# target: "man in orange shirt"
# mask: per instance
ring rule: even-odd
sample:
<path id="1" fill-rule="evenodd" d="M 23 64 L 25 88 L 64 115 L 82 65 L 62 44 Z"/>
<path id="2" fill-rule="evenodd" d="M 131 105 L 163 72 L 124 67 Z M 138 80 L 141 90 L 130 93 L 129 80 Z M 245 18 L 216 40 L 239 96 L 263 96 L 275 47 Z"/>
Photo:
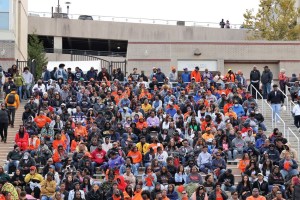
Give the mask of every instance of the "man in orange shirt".
<path id="1" fill-rule="evenodd" d="M 194 77 L 196 82 L 201 82 L 202 81 L 201 74 L 199 70 L 199 68 L 200 67 L 196 66 L 194 71 L 191 72 L 191 78 L 193 78 Z"/>
<path id="2" fill-rule="evenodd" d="M 49 125 L 51 123 L 51 119 L 49 117 L 45 116 L 43 111 L 40 111 L 38 117 L 37 115 L 34 119 L 34 123 L 35 122 L 38 128 L 42 129 L 48 121 Z"/>
<path id="3" fill-rule="evenodd" d="M 252 193 L 252 195 L 245 200 L 265 200 L 267 199 L 263 196 L 259 195 L 259 189 L 257 188 L 253 188 Z"/>

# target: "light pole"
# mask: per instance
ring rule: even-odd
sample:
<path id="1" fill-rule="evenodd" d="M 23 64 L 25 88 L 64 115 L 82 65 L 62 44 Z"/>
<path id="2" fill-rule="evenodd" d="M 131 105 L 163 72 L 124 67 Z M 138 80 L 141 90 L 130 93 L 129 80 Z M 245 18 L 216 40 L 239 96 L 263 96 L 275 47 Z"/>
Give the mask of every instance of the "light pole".
<path id="1" fill-rule="evenodd" d="M 69 7 L 70 9 L 69 5 L 72 3 L 68 1 L 64 3 L 67 5 L 67 13 L 69 16 Z"/>
<path id="2" fill-rule="evenodd" d="M 57 12 L 59 15 L 60 11 L 59 8 L 60 10 L 60 0 L 58 0 L 57 10 L 58 8 Z"/>

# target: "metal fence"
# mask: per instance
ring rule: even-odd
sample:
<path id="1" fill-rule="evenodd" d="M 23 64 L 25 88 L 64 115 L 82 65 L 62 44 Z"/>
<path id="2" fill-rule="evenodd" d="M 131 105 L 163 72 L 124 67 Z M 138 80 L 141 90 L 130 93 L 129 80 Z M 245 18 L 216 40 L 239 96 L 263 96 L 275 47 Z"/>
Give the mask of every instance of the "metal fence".
<path id="1" fill-rule="evenodd" d="M 126 52 L 122 52 L 106 51 L 99 51 L 87 50 L 69 49 L 60 49 L 46 48 L 44 49 L 46 53 L 53 53 L 68 54 L 81 55 L 96 56 L 100 56 L 117 57 L 126 57 Z"/>
<path id="2" fill-rule="evenodd" d="M 83 55 L 71 54 L 71 61 L 100 61 L 101 67 L 107 69 L 108 73 L 112 74 L 113 70 L 116 69 L 120 68 L 121 70 L 124 74 L 125 75 L 127 74 L 127 70 L 126 65 L 127 67 L 127 62 L 126 60 L 122 61 L 108 61 L 104 59 L 97 57 L 89 55 Z"/>
<path id="3" fill-rule="evenodd" d="M 17 59 L 16 62 L 17 68 L 21 71 L 19 72 L 23 72 L 24 68 L 27 67 L 28 67 L 30 71 L 33 75 L 35 78 L 36 76 L 36 62 L 33 58 L 33 60 L 23 61 L 21 61 Z"/>

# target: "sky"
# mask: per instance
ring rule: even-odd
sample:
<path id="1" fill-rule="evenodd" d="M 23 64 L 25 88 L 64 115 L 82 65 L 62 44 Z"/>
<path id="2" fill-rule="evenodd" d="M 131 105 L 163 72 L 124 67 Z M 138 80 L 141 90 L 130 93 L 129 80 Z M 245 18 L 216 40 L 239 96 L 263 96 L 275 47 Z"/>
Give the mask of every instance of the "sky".
<path id="1" fill-rule="evenodd" d="M 101 15 L 103 16 L 127 17 L 157 19 L 175 20 L 219 23 L 222 18 L 225 20 L 229 20 L 231 24 L 242 24 L 243 20 L 243 13 L 248 9 L 252 9 L 257 10 L 259 4 L 259 0 L 187 0 L 183 1 L 179 0 L 133 0 L 105 0 L 107 1 L 99 0 L 60 0 L 60 5 L 66 14 L 67 11 L 65 2 L 71 2 L 69 12 L 71 14 Z M 57 7 L 58 0 L 28 0 L 28 10 L 36 12 L 51 12 L 51 6 Z"/>

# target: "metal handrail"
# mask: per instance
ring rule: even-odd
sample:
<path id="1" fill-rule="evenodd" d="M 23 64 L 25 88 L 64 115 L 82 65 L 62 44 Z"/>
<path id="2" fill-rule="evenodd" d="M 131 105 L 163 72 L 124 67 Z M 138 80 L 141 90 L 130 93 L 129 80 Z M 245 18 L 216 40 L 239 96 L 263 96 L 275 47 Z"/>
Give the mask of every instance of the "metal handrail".
<path id="1" fill-rule="evenodd" d="M 271 110 L 271 115 L 272 127 L 273 130 L 275 123 L 275 119 L 273 117 L 273 111 L 274 113 L 272 106 L 266 101 L 268 100 L 263 101 L 267 104 L 265 105 L 268 105 Z"/>
<path id="2" fill-rule="evenodd" d="M 264 115 L 265 115 L 264 104 L 263 97 L 257 89 L 251 84 L 249 85 L 250 87 L 250 93 L 253 94 L 252 91 L 254 89 L 256 93 L 255 98 L 256 103 L 258 101 L 257 96 L 258 94 L 260 96 L 262 103 L 262 109 L 261 113 Z"/>
<path id="3" fill-rule="evenodd" d="M 276 113 L 276 118 L 280 120 L 283 124 L 283 134 L 285 138 L 286 136 L 286 125 L 283 119 Z M 275 129 L 277 124 L 275 121 Z"/>
<path id="4" fill-rule="evenodd" d="M 300 141 L 298 136 L 292 131 L 290 127 L 288 127 L 288 131 L 287 140 L 290 141 L 289 138 L 290 140 L 290 133 L 292 133 L 296 139 L 297 141 L 297 146 L 298 158 L 298 162 L 300 159 L 300 152 L 299 154 L 300 150 Z"/>
<path id="5" fill-rule="evenodd" d="M 92 16 L 93 20 L 96 21 L 110 21 L 115 22 L 136 23 L 150 24 L 167 25 L 177 25 L 177 21 L 178 22 L 184 21 L 184 25 L 186 26 L 203 27 L 216 28 L 220 28 L 219 22 L 199 22 L 197 21 L 179 20 L 156 19 L 142 18 L 127 17 L 107 16 L 94 15 L 90 15 L 88 16 Z M 49 18 L 53 17 L 51 12 L 40 12 L 30 11 L 29 10 L 28 15 L 34 17 L 44 17 Z M 230 28 L 233 29 L 246 29 L 244 28 L 243 28 L 242 24 L 230 24 Z M 83 14 L 66 14 L 66 16 L 70 19 L 78 19 L 78 17 Z"/>

